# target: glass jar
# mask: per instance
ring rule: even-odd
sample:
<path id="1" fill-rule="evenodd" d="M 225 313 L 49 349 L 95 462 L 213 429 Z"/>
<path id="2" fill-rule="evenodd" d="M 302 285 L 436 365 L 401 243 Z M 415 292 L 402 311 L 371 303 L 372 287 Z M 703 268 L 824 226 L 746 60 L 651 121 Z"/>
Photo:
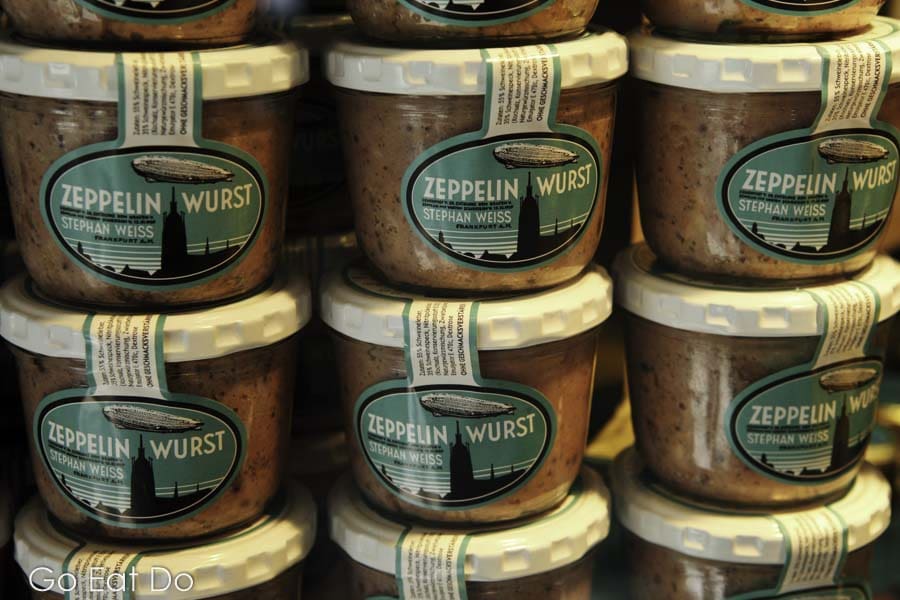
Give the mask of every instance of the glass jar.
<path id="1" fill-rule="evenodd" d="M 188 0 L 171 9 L 162 2 L 154 4 L 131 0 L 1 0 L 0 5 L 17 33 L 35 40 L 58 42 L 86 42 L 116 46 L 126 44 L 130 47 L 152 46 L 156 49 L 168 46 L 224 46 L 240 43 L 252 35 L 256 24 L 258 0 Z"/>
<path id="2" fill-rule="evenodd" d="M 427 559 L 443 549 L 460 564 L 455 583 L 471 600 L 485 600 L 503 597 L 555 600 L 591 600 L 593 550 L 608 534 L 609 505 L 607 493 L 598 474 L 588 469 L 583 469 L 576 485 L 560 506 L 544 515 L 508 526 L 464 534 L 452 529 L 409 527 L 373 512 L 346 478 L 334 489 L 329 504 L 333 537 L 347 556 L 348 600 L 361 600 L 376 597 L 402 597 L 399 591 L 413 589 L 418 579 L 415 575 L 396 572 L 395 556 L 417 553 L 415 545 L 419 539 L 430 541 L 433 554 L 425 550 L 421 554 Z M 427 580 L 433 576 L 426 567 L 420 578 Z M 551 552 L 555 547 L 566 547 L 569 552 Z M 513 555 L 530 557 L 523 562 L 515 561 Z"/>
<path id="3" fill-rule="evenodd" d="M 726 281 L 777 281 L 789 285 L 805 280 L 820 280 L 859 272 L 873 260 L 897 193 L 895 127 L 900 124 L 900 90 L 893 78 L 881 88 L 877 74 L 862 70 L 864 81 L 855 82 L 860 88 L 876 86 L 866 118 L 830 119 L 844 107 L 837 97 L 853 97 L 825 67 L 820 52 L 834 55 L 833 62 L 855 50 L 877 62 L 900 48 L 900 40 L 890 23 L 879 18 L 868 34 L 829 44 L 698 44 L 645 35 L 632 36 L 636 100 L 638 104 L 636 164 L 641 223 L 646 240 L 661 260 L 683 273 Z M 877 157 L 855 159 L 828 154 L 827 148 L 850 140 L 878 150 Z M 823 88 L 829 88 L 832 100 L 822 105 Z"/>
<path id="4" fill-rule="evenodd" d="M 789 38 L 806 41 L 859 31 L 868 26 L 884 4 L 886 0 L 846 0 L 818 4 L 822 9 L 801 0 L 642 0 L 641 4 L 645 15 L 659 30 L 679 36 L 700 37 L 712 40 L 768 40 Z"/>
<path id="5" fill-rule="evenodd" d="M 625 546 L 628 563 L 627 575 L 629 595 L 636 598 L 664 598 L 668 600 L 720 600 L 745 597 L 779 597 L 792 591 L 799 596 L 864 598 L 869 596 L 868 578 L 874 542 L 886 529 L 890 520 L 890 489 L 886 480 L 874 469 L 866 467 L 846 496 L 828 505 L 812 505 L 795 511 L 761 512 L 757 510 L 746 511 L 696 503 L 661 488 L 653 476 L 641 470 L 643 465 L 631 449 L 620 455 L 613 468 L 612 485 L 619 519 L 625 529 Z M 802 557 L 816 556 L 815 568 L 802 563 Z"/>
<path id="6" fill-rule="evenodd" d="M 493 523 L 521 518 L 550 509 L 564 499 L 580 468 L 587 436 L 597 348 L 597 328 L 608 316 L 609 283 L 601 269 L 595 267 L 573 283 L 539 294 L 514 298 L 460 301 L 411 295 L 383 286 L 360 269 L 330 277 L 323 288 L 323 320 L 333 329 L 337 352 L 345 428 L 351 444 L 351 464 L 358 487 L 373 505 L 395 514 L 439 523 Z M 463 346 L 446 338 L 470 330 Z"/>
<path id="7" fill-rule="evenodd" d="M 280 487 L 290 443 L 290 412 L 293 401 L 297 332 L 310 318 L 309 292 L 303 280 L 283 277 L 266 290 L 237 303 L 206 310 L 166 315 L 94 315 L 46 301 L 22 277 L 10 282 L 0 295 L 0 311 L 6 324 L 0 330 L 16 357 L 35 477 L 40 494 L 55 519 L 84 536 L 124 540 L 181 540 L 207 536 L 243 525 L 261 515 Z"/>
<path id="8" fill-rule="evenodd" d="M 457 6 L 417 0 L 348 0 L 346 4 L 355 22 L 363 33 L 374 38 L 394 42 L 418 42 L 431 45 L 485 41 L 521 42 L 546 41 L 572 36 L 582 32 L 588 24 L 596 9 L 598 0 L 517 0 L 501 3 L 493 2 Z"/>
<path id="9" fill-rule="evenodd" d="M 892 291 L 900 280 L 900 265 L 883 256 L 859 277 L 823 286 L 784 290 L 715 287 L 674 274 L 655 262 L 645 245 L 620 255 L 616 267 L 620 304 L 627 312 L 626 340 L 629 388 L 636 445 L 650 472 L 671 489 L 686 496 L 738 506 L 757 507 L 792 505 L 841 495 L 858 474 L 875 421 L 888 336 L 897 308 Z M 833 352 L 832 340 L 857 336 L 844 352 Z M 859 288 L 871 290 L 861 297 L 854 294 Z"/>
<path id="10" fill-rule="evenodd" d="M 477 50 L 413 51 L 344 44 L 333 47 L 328 56 L 328 75 L 336 90 L 349 186 L 361 248 L 373 265 L 395 284 L 452 291 L 524 291 L 552 286 L 575 278 L 593 260 L 602 232 L 618 80 L 626 71 L 625 42 L 614 33 L 596 33 L 553 46 L 485 50 L 498 56 L 488 59 Z M 491 111 L 508 114 L 489 127 Z M 377 75 L 371 75 L 368 64 L 380 64 Z M 511 73 L 518 68 L 524 79 L 516 81 Z M 517 91 L 513 81 L 523 82 Z"/>
<path id="11" fill-rule="evenodd" d="M 243 529 L 224 535 L 207 539 L 201 544 L 182 543 L 163 547 L 120 543 L 116 544 L 74 536 L 55 521 L 36 498 L 28 504 L 17 519 L 16 537 L 17 561 L 30 585 L 32 600 L 60 600 L 69 595 L 64 590 L 74 583 L 81 589 L 90 589 L 95 594 L 124 593 L 133 598 L 146 598 L 164 594 L 170 597 L 188 596 L 200 600 L 296 600 L 303 576 L 306 558 L 313 544 L 316 527 L 315 506 L 308 490 L 293 482 L 267 513 Z"/>
<path id="12" fill-rule="evenodd" d="M 14 223 L 28 272 L 42 290 L 57 300 L 100 306 L 172 306 L 223 301 L 263 288 L 277 268 L 283 239 L 289 167 L 290 132 L 282 125 L 293 118 L 294 90 L 305 77 L 304 59 L 293 45 L 251 46 L 192 54 L 170 53 L 144 55 L 35 49 L 7 42 L 0 44 L 0 56 L 26 75 L 0 74 L 2 145 Z M 169 111 L 149 112 L 116 98 L 134 94 L 148 102 L 163 101 L 166 90 L 183 83 L 181 104 L 169 104 Z M 50 63 L 73 74 L 63 85 L 50 76 Z M 143 93 L 125 87 L 128 83 L 146 83 Z M 194 86 L 186 85 L 193 68 Z M 131 61 L 127 70 L 118 61 Z"/>

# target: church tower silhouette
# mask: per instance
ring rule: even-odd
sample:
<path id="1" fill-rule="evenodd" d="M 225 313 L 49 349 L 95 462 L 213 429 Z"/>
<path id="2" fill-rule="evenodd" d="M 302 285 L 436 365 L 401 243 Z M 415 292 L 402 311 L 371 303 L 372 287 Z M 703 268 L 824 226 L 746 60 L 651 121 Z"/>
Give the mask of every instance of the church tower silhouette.
<path id="1" fill-rule="evenodd" d="M 851 461 L 849 437 L 850 437 L 850 427 L 849 418 L 847 414 L 847 407 L 848 403 L 845 398 L 843 402 L 841 417 L 836 421 L 831 460 L 828 470 L 830 472 L 839 470 Z"/>
<path id="2" fill-rule="evenodd" d="M 186 224 L 184 214 L 179 211 L 174 187 L 173 186 L 169 210 L 164 215 L 161 255 L 161 273 L 175 273 L 182 269 L 188 257 Z"/>
<path id="3" fill-rule="evenodd" d="M 845 176 L 841 190 L 835 197 L 828 237 L 827 246 L 833 248 L 840 248 L 849 245 L 847 239 L 850 233 L 852 213 L 853 197 L 851 190 L 849 188 L 849 167 L 845 172 Z"/>
<path id="4" fill-rule="evenodd" d="M 153 469 L 152 460 L 146 457 L 143 441 L 143 436 L 141 434 L 137 457 L 132 458 L 131 479 L 131 513 L 136 514 L 150 514 L 156 509 L 156 490 L 155 477 Z"/>
<path id="5" fill-rule="evenodd" d="M 463 442 L 458 421 L 456 423 L 456 432 L 454 444 L 451 448 L 450 465 L 450 496 L 458 498 L 466 496 L 471 491 L 474 481 L 474 473 L 470 451 L 467 445 Z"/>
<path id="6" fill-rule="evenodd" d="M 540 210 L 538 200 L 534 195 L 531 172 L 528 176 L 528 182 L 525 195 L 520 201 L 520 208 L 518 224 L 517 245 L 515 256 L 520 259 L 524 259 L 537 256 L 540 252 L 541 234 L 540 229 L 541 225 Z"/>

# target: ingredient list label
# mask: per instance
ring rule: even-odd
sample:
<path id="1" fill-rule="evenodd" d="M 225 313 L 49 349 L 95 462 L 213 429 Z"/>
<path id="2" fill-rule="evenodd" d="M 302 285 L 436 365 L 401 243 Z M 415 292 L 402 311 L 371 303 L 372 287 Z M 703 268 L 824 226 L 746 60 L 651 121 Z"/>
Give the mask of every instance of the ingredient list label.
<path id="1" fill-rule="evenodd" d="M 57 160 L 43 177 L 41 210 L 44 220 L 62 250 L 78 265 L 103 281 L 131 289 L 155 290 L 185 288 L 208 281 L 239 262 L 254 243 L 266 213 L 267 184 L 260 164 L 243 150 L 202 138 L 202 71 L 197 53 L 119 54 L 119 139 L 76 149 Z"/>
<path id="2" fill-rule="evenodd" d="M 593 218 L 602 181 L 602 161 L 598 143 L 587 131 L 555 122 L 560 93 L 560 64 L 556 48 L 546 45 L 483 50 L 487 73 L 484 122 L 481 131 L 453 137 L 425 151 L 406 171 L 401 190 L 405 215 L 420 237 L 438 252 L 467 267 L 487 271 L 512 271 L 530 269 L 551 263 L 579 241 Z"/>
<path id="3" fill-rule="evenodd" d="M 813 128 L 792 131 L 765 138 L 745 148 L 728 163 L 719 180 L 718 202 L 724 218 L 734 232 L 755 249 L 782 260 L 807 264 L 838 262 L 870 249 L 884 230 L 898 187 L 898 132 L 894 127 L 876 118 L 887 92 L 892 68 L 892 57 L 882 42 L 875 40 L 817 45 L 822 61 L 822 109 Z"/>
<path id="4" fill-rule="evenodd" d="M 538 470 L 555 442 L 556 416 L 552 406 L 539 391 L 513 382 L 483 379 L 480 374 L 477 347 L 478 302 L 408 299 L 404 315 L 407 379 L 382 382 L 364 391 L 356 403 L 356 435 L 373 473 L 385 487 L 405 501 L 431 509 L 452 510 L 485 505 L 518 489 Z M 354 277 L 351 269 L 349 280 L 372 291 L 366 280 Z"/>
<path id="5" fill-rule="evenodd" d="M 96 545 L 79 547 L 67 557 L 63 564 L 63 572 L 69 573 L 74 577 L 75 587 L 64 595 L 65 600 L 130 600 L 133 596 L 134 583 L 137 578 L 134 568 L 140 558 L 138 554 L 126 553 Z"/>
<path id="6" fill-rule="evenodd" d="M 74 0 L 78 4 L 91 11 L 112 19 L 151 25 L 175 24 L 188 22 L 208 17 L 234 4 L 236 0 L 159 0 L 151 3 L 146 0 Z"/>
<path id="7" fill-rule="evenodd" d="M 782 515 L 774 517 L 789 542 L 790 551 L 781 584 L 781 592 L 788 592 L 821 586 L 833 585 L 837 580 L 839 569 L 846 555 L 846 529 L 840 517 L 829 508 L 820 511 Z"/>
<path id="8" fill-rule="evenodd" d="M 868 353 L 869 340 L 878 321 L 880 302 L 876 292 L 862 283 L 849 282 L 808 292 L 816 299 L 825 328 L 816 357 L 810 363 L 782 371 L 755 384 L 743 392 L 731 404 L 727 420 L 729 424 L 728 437 L 736 454 L 750 467 L 778 481 L 801 484 L 825 481 L 839 476 L 858 465 L 863 457 L 873 430 L 883 374 L 882 360 Z"/>
<path id="9" fill-rule="evenodd" d="M 403 600 L 465 600 L 466 596 L 465 575 L 465 550 L 469 537 L 462 533 L 454 534 L 423 531 L 411 529 L 404 534 L 397 548 L 398 584 Z"/>
<path id="10" fill-rule="evenodd" d="M 501 24 L 521 20 L 549 7 L 557 0 L 471 0 L 460 2 L 453 0 L 397 0 L 400 4 L 432 21 L 466 27 L 475 27 Z"/>
<path id="11" fill-rule="evenodd" d="M 167 390 L 163 349 L 164 316 L 92 316 L 84 323 L 88 387 L 63 390 L 46 396 L 37 407 L 33 435 L 44 465 L 60 493 L 78 509 L 99 522 L 126 528 L 148 528 L 162 526 L 192 515 L 217 498 L 240 469 L 246 454 L 246 430 L 236 413 L 217 401 Z"/>
<path id="12" fill-rule="evenodd" d="M 796 14 L 799 16 L 815 16 L 821 14 L 825 14 L 847 8 L 859 2 L 859 0 L 739 0 L 749 6 L 772 12 L 786 14 Z"/>

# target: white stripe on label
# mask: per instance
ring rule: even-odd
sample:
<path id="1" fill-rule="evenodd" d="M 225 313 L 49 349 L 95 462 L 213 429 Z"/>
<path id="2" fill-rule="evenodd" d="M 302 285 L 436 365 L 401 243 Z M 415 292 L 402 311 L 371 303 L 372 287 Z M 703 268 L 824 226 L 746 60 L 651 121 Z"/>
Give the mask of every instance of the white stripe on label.
<path id="1" fill-rule="evenodd" d="M 486 138 L 518 133 L 550 132 L 552 116 L 550 112 L 554 102 L 555 64 L 552 50 L 547 44 L 517 47 L 489 49 L 488 60 L 492 69 L 492 80 L 487 99 L 490 103 L 490 121 Z"/>
<path id="2" fill-rule="evenodd" d="M 126 53 L 121 55 L 124 67 L 124 81 L 119 83 L 124 87 L 124 105 L 118 108 L 124 111 L 124 131 L 119 133 L 124 139 L 123 146 L 169 145 L 196 147 L 194 132 L 195 87 L 194 82 L 195 69 L 192 55 L 187 52 L 167 53 Z"/>
<path id="3" fill-rule="evenodd" d="M 90 328 L 91 368 L 95 383 L 94 396 L 132 396 L 152 398 L 164 398 L 160 377 L 160 366 L 156 353 L 158 340 L 156 333 L 159 315 L 97 315 L 92 318 Z"/>
<path id="4" fill-rule="evenodd" d="M 415 300 L 410 303 L 408 321 L 409 335 L 410 387 L 451 384 L 476 386 L 472 350 L 471 329 L 473 302 Z"/>
<path id="5" fill-rule="evenodd" d="M 867 343 L 877 316 L 877 299 L 874 292 L 866 286 L 855 282 L 848 282 L 847 284 L 813 291 L 813 295 L 823 302 L 827 317 L 827 328 L 814 369 L 850 359 L 864 357 Z"/>
<path id="6" fill-rule="evenodd" d="M 791 552 L 786 565 L 779 594 L 800 590 L 833 585 L 839 575 L 838 571 L 845 555 L 844 540 L 844 527 L 837 515 L 830 510 L 824 509 L 811 512 L 804 512 L 793 515 L 780 515 L 775 518 L 781 525 L 790 543 Z"/>
<path id="7" fill-rule="evenodd" d="M 93 545 L 82 548 L 73 553 L 67 562 L 66 572 L 74 576 L 76 587 L 65 595 L 66 600 L 126 600 L 131 597 L 136 580 L 129 567 L 137 557 L 137 554 L 120 552 L 113 549 Z"/>
<path id="8" fill-rule="evenodd" d="M 464 573 L 458 572 L 458 567 L 464 559 L 460 554 L 466 537 L 464 533 L 452 534 L 412 530 L 405 535 L 399 550 L 400 569 L 399 582 L 402 600 L 462 600 L 466 597 Z"/>
<path id="9" fill-rule="evenodd" d="M 875 109 L 882 97 L 882 90 L 886 75 L 886 57 L 884 49 L 873 41 L 824 45 L 824 49 L 829 59 L 828 79 L 824 86 L 825 94 L 825 103 L 814 134 L 836 129 L 855 128 L 871 128 Z"/>

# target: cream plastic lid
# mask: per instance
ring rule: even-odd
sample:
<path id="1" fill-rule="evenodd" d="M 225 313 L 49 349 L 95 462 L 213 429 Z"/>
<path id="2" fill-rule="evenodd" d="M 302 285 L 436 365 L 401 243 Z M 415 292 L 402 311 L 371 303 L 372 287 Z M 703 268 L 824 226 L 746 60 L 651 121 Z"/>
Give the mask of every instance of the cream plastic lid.
<path id="1" fill-rule="evenodd" d="M 311 317 L 311 299 L 309 285 L 304 277 L 296 274 L 287 274 L 285 269 L 267 289 L 238 301 L 215 307 L 166 314 L 163 343 L 165 362 L 172 363 L 211 359 L 274 344 L 290 337 L 308 323 Z M 0 289 L 0 334 L 7 342 L 36 355 L 83 360 L 86 352 L 83 328 L 89 313 L 44 299 L 25 276 L 18 276 Z"/>
<path id="2" fill-rule="evenodd" d="M 594 265 L 572 282 L 541 292 L 512 297 L 478 300 L 477 336 L 478 350 L 503 350 L 529 347 L 570 338 L 598 326 L 610 316 L 612 309 L 612 281 L 601 267 Z M 393 288 L 375 279 L 371 272 L 356 264 L 347 269 L 328 273 L 322 282 L 321 315 L 324 322 L 336 331 L 350 338 L 375 345 L 399 348 L 404 346 L 404 309 L 409 300 L 467 301 L 460 298 L 431 298 Z"/>
<path id="3" fill-rule="evenodd" d="M 824 317 L 814 297 L 807 292 L 847 285 L 847 281 L 861 282 L 875 289 L 881 298 L 880 322 L 886 321 L 900 311 L 900 264 L 887 256 L 879 256 L 869 268 L 852 278 L 826 285 L 797 288 L 768 289 L 763 287 L 738 288 L 714 285 L 674 273 L 659 262 L 646 245 L 641 244 L 623 251 L 616 259 L 613 270 L 616 281 L 616 302 L 628 312 L 658 324 L 682 330 L 726 336 L 771 338 L 821 335 L 824 330 Z"/>
<path id="4" fill-rule="evenodd" d="M 20 43 L 5 34 L 0 36 L 0 92 L 57 99 L 105 102 L 117 102 L 119 97 L 117 59 L 117 53 L 111 52 L 38 47 Z M 291 42 L 280 41 L 272 44 L 249 44 L 222 49 L 197 51 L 202 68 L 203 97 L 206 101 L 258 96 L 288 91 L 307 81 L 309 77 L 308 52 Z"/>
<path id="5" fill-rule="evenodd" d="M 16 520 L 15 549 L 16 560 L 26 577 L 35 569 L 42 568 L 34 577 L 43 586 L 44 575 L 53 580 L 52 593 L 63 594 L 58 581 L 68 557 L 74 552 L 107 551 L 141 556 L 134 566 L 137 575 L 132 600 L 166 599 L 199 600 L 248 589 L 269 582 L 306 558 L 313 546 L 316 534 L 316 508 L 310 492 L 298 483 L 287 484 L 282 507 L 244 529 L 228 535 L 207 540 L 195 546 L 171 547 L 101 543 L 85 542 L 60 530 L 52 524 L 39 498 L 34 498 L 20 513 Z M 164 569 L 173 575 L 187 572 L 195 583 L 189 591 L 151 590 L 150 576 L 152 567 Z M 156 588 L 163 587 L 165 576 L 158 576 Z"/>
<path id="6" fill-rule="evenodd" d="M 583 468 L 579 479 L 562 505 L 551 512 L 508 528 L 483 529 L 469 535 L 465 561 L 465 580 L 472 582 L 508 581 L 555 570 L 575 563 L 607 537 L 610 523 L 610 505 L 609 494 L 598 473 L 588 468 Z M 394 575 L 396 570 L 396 546 L 409 525 L 386 518 L 375 511 L 364 501 L 349 477 L 344 477 L 330 493 L 329 508 L 331 537 L 352 560 L 383 573 Z M 427 532 L 442 532 L 440 528 L 430 527 Z M 448 530 L 448 534 L 459 534 L 459 529 Z"/>
<path id="7" fill-rule="evenodd" d="M 822 86 L 822 56 L 816 47 L 847 42 L 878 40 L 889 48 L 893 58 L 890 82 L 900 82 L 900 22 L 879 16 L 864 33 L 829 42 L 813 43 L 722 44 L 683 41 L 648 32 L 638 31 L 629 36 L 631 75 L 638 79 L 659 84 L 717 93 L 791 92 L 820 91 Z"/>
<path id="8" fill-rule="evenodd" d="M 339 87 L 368 92 L 430 96 L 437 95 L 484 95 L 486 79 L 486 61 L 480 49 L 452 49 L 430 50 L 368 45 L 350 40 L 336 43 L 325 55 L 325 71 L 329 81 Z M 611 31 L 598 30 L 568 41 L 551 44 L 558 51 L 561 65 L 561 89 L 567 89 L 611 82 L 625 75 L 628 68 L 628 54 L 625 38 Z"/>
<path id="9" fill-rule="evenodd" d="M 777 512 L 772 514 L 727 512 L 688 503 L 649 483 L 643 476 L 643 467 L 633 447 L 619 455 L 613 467 L 612 486 L 617 517 L 624 527 L 637 536 L 653 544 L 696 558 L 742 564 L 782 565 L 786 562 L 790 545 L 776 521 L 770 517 L 795 515 L 801 512 L 826 511 L 824 507 L 794 511 Z M 848 551 L 853 552 L 873 542 L 889 527 L 891 514 L 891 489 L 884 477 L 872 466 L 865 466 L 845 497 L 827 506 L 842 518 L 847 528 Z"/>

